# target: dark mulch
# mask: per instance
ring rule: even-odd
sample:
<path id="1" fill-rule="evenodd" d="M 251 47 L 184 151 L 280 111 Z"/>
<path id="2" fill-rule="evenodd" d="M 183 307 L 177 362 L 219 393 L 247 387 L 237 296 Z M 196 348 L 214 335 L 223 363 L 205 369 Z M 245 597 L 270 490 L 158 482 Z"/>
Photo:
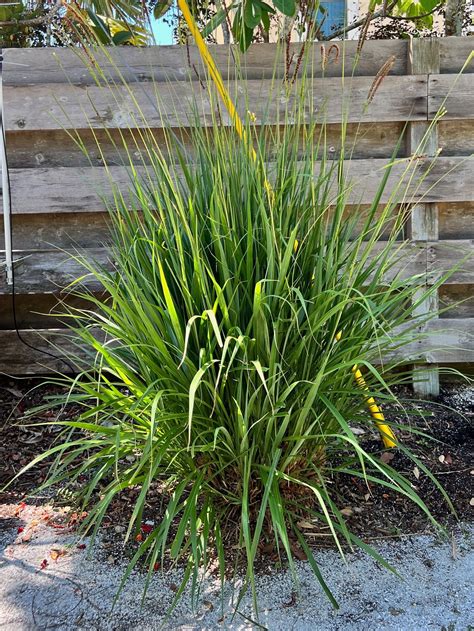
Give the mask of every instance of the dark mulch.
<path id="1" fill-rule="evenodd" d="M 408 421 L 400 409 L 387 410 L 387 417 L 405 424 L 409 422 L 433 437 L 437 442 L 405 432 L 400 437 L 426 467 L 436 475 L 451 499 L 460 520 L 472 520 L 474 509 L 472 505 L 474 473 L 474 390 L 444 390 L 437 402 L 416 403 L 412 400 L 408 401 L 411 411 Z M 33 380 L 1 380 L 0 388 L 0 528 L 15 516 L 16 506 L 44 480 L 49 463 L 41 463 L 17 480 L 7 490 L 1 491 L 2 487 L 36 456 L 52 445 L 59 430 L 53 427 L 28 427 L 21 423 L 21 418 L 26 410 L 39 404 L 56 391 L 56 387 L 49 385 L 38 387 L 38 382 Z M 333 495 L 342 510 L 351 530 L 366 540 L 427 531 L 428 523 L 422 511 L 400 495 L 378 486 L 367 487 L 362 479 L 340 475 L 331 480 Z M 436 519 L 449 527 L 456 521 L 441 494 L 426 474 L 400 451 L 390 451 L 390 465 L 407 476 Z M 104 547 L 123 556 L 120 542 L 137 490 L 132 489 L 121 498 L 114 502 L 105 523 Z M 302 519 L 301 527 L 316 546 L 330 544 L 328 531 Z M 151 497 L 144 517 L 155 523 L 159 522 L 160 506 L 160 494 L 157 488 L 155 503 Z M 365 450 L 380 454 L 380 443 L 375 433 L 367 432 L 361 438 Z M 48 410 L 37 415 L 36 421 L 49 421 L 55 414 Z M 263 543 L 263 551 L 272 555 L 272 545 Z M 45 498 L 38 498 L 27 502 L 45 503 Z M 72 408 L 64 412 L 72 417 L 76 411 Z M 402 392 L 403 396 L 408 398 L 408 392 Z"/>

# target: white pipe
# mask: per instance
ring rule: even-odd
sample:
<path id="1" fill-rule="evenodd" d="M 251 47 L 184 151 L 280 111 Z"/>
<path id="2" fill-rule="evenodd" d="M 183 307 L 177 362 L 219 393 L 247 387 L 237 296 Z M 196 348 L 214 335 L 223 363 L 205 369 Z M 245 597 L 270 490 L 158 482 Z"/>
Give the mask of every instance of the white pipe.
<path id="1" fill-rule="evenodd" d="M 4 111 L 3 92 L 2 77 L 3 55 L 0 51 L 0 162 L 2 174 L 2 194 L 3 210 L 4 232 L 5 254 L 5 261 L 7 281 L 8 286 L 13 284 L 13 270 L 11 232 L 11 204 L 7 164 L 6 145 L 5 140 L 6 136 L 4 122 Z"/>

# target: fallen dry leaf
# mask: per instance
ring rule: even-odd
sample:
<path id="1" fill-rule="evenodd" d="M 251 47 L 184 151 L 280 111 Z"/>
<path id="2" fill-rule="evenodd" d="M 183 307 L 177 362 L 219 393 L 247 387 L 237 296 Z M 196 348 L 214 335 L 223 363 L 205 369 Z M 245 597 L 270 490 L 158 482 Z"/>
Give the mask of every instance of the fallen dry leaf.
<path id="1" fill-rule="evenodd" d="M 350 517 L 353 513 L 353 509 L 349 507 L 345 507 L 340 510 L 341 514 L 345 516 Z"/>
<path id="2" fill-rule="evenodd" d="M 52 560 L 57 561 L 58 558 L 67 554 L 66 550 L 64 549 L 52 549 L 50 552 L 50 556 Z"/>
<path id="3" fill-rule="evenodd" d="M 439 462 L 444 463 L 445 461 L 445 457 L 442 453 L 438 458 Z"/>
<path id="4" fill-rule="evenodd" d="M 416 479 L 418 480 L 420 477 L 420 472 L 417 466 L 415 466 L 413 470 L 413 473 Z"/>
<path id="5" fill-rule="evenodd" d="M 316 528 L 316 525 L 310 522 L 303 520 L 300 521 L 296 523 L 299 528 L 308 529 L 312 529 Z"/>
<path id="6" fill-rule="evenodd" d="M 22 536 L 21 542 L 22 540 L 22 543 L 26 543 L 30 541 L 32 536 L 32 532 L 33 531 L 29 530 Z"/>
<path id="7" fill-rule="evenodd" d="M 453 463 L 452 458 L 450 454 L 448 452 L 445 457 L 445 463 L 449 465 Z"/>
<path id="8" fill-rule="evenodd" d="M 369 500 L 371 496 L 370 493 L 368 493 L 364 495 L 364 500 L 367 501 Z"/>
<path id="9" fill-rule="evenodd" d="M 136 543 L 137 542 L 141 542 L 143 541 L 143 537 L 142 533 L 138 533 L 135 538 Z"/>
<path id="10" fill-rule="evenodd" d="M 25 509 L 26 505 L 26 503 L 25 502 L 21 502 L 15 510 L 14 513 L 15 516 L 17 516 Z"/>
<path id="11" fill-rule="evenodd" d="M 291 550 L 293 554 L 298 560 L 303 561 L 307 560 L 307 556 L 303 550 L 297 545 L 293 542 L 291 545 Z"/>
<path id="12" fill-rule="evenodd" d="M 387 451 L 383 453 L 380 458 L 380 461 L 386 464 L 387 464 L 394 459 L 395 455 L 393 452 Z"/>

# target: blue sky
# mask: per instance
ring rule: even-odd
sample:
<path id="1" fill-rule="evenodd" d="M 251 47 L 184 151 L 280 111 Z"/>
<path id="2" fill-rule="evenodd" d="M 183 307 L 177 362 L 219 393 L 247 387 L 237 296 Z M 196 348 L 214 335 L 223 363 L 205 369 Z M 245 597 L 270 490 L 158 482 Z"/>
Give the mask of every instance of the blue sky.
<path id="1" fill-rule="evenodd" d="M 162 45 L 167 45 L 173 43 L 173 29 L 170 25 L 165 23 L 163 18 L 156 20 L 152 19 L 152 25 L 153 31 L 155 38 L 157 44 Z"/>

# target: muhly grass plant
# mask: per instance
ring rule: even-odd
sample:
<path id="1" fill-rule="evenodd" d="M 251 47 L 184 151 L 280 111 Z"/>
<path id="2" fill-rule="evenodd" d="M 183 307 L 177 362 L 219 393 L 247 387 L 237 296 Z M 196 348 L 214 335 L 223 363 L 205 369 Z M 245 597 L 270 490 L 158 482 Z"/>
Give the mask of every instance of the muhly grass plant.
<path id="1" fill-rule="evenodd" d="M 351 532 L 330 486 L 334 476 L 352 476 L 397 492 L 412 501 L 434 523 L 428 510 L 407 479 L 376 454 L 367 452 L 354 428 L 374 425 L 365 403 L 369 393 L 380 402 L 397 402 L 392 386 L 407 379 L 400 358 L 421 320 L 412 321 L 412 311 L 437 287 L 425 288 L 422 277 L 408 275 L 404 268 L 403 235 L 408 186 L 416 187 L 412 160 L 406 160 L 404 174 L 386 191 L 395 158 L 380 172 L 380 184 L 369 207 L 357 206 L 358 191 L 365 183 L 352 181 L 345 171 L 345 124 L 341 126 L 341 152 L 330 159 L 324 122 L 317 123 L 298 81 L 292 88 L 298 96 L 279 126 L 255 128 L 247 120 L 246 129 L 257 155 L 216 119 L 205 126 L 195 121 L 184 145 L 180 136 L 166 130 L 161 149 L 151 130 L 143 127 L 123 141 L 132 155 L 131 138 L 139 139 L 144 164 L 130 169 L 130 195 L 116 191 L 110 207 L 111 243 L 109 267 L 84 260 L 85 273 L 97 280 L 108 298 L 98 297 L 77 283 L 71 291 L 87 300 L 91 308 L 69 310 L 69 323 L 79 345 L 89 351 L 90 359 L 77 376 L 58 379 L 71 387 L 68 394 L 50 404 L 74 403 L 81 408 L 75 419 L 54 421 L 64 428 L 61 441 L 40 458 L 57 456 L 45 486 L 61 483 L 80 489 L 81 504 L 89 512 L 82 529 L 96 535 L 113 499 L 132 487 L 138 490 L 125 538 L 133 541 L 139 531 L 150 489 L 160 482 L 164 506 L 151 533 L 139 544 L 124 577 L 141 561 L 145 561 L 150 581 L 156 564 L 170 559 L 185 566 L 178 598 L 189 581 L 197 595 L 201 571 L 217 561 L 222 582 L 232 571 L 228 550 L 239 550 L 247 588 L 252 590 L 256 608 L 255 565 L 263 542 L 270 541 L 296 577 L 294 546 L 303 551 L 328 597 L 336 603 L 319 569 L 301 523 L 302 518 L 326 526 L 342 556 L 347 548 L 360 547 L 388 568 L 376 551 Z M 364 373 L 370 392 L 362 392 L 350 373 L 356 363 Z M 426 467 L 399 442 L 398 446 L 427 474 Z"/>

